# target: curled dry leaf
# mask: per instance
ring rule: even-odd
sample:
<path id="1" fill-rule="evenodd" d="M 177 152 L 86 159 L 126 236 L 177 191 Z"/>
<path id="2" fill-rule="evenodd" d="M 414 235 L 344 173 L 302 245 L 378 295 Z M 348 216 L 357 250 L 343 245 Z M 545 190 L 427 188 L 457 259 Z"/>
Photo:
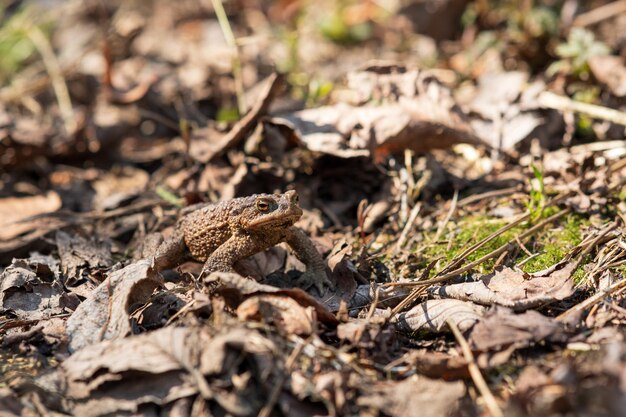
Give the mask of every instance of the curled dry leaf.
<path id="1" fill-rule="evenodd" d="M 145 303 L 153 293 L 154 289 L 162 284 L 162 279 L 151 266 L 150 260 L 142 260 L 127 266 L 110 274 L 76 310 L 68 320 L 67 327 L 71 350 L 77 350 L 94 343 L 104 340 L 122 338 L 131 332 L 130 315 L 136 307 Z"/>
<path id="2" fill-rule="evenodd" d="M 517 311 L 521 311 L 537 307 L 567 298 L 573 294 L 573 281 L 571 277 L 575 267 L 574 262 L 560 264 L 561 268 L 548 270 L 533 275 L 507 268 L 494 273 L 481 277 L 478 281 L 447 285 L 429 289 L 430 293 L 443 298 L 450 298 L 477 303 L 483 305 L 501 305 Z"/>
<path id="3" fill-rule="evenodd" d="M 510 309 L 502 307 L 494 307 L 486 313 L 482 319 L 471 329 L 468 340 L 473 350 L 481 352 L 499 352 L 506 348 L 509 352 L 497 361 L 506 360 L 514 349 L 526 347 L 540 341 L 555 342 L 563 342 L 568 339 L 563 324 L 552 318 L 543 315 L 537 311 L 531 310 L 521 314 L 516 314 Z"/>
<path id="4" fill-rule="evenodd" d="M 125 167 L 117 172 L 109 172 L 103 173 L 91 184 L 96 192 L 93 204 L 95 209 L 102 210 L 108 210 L 116 208 L 124 201 L 137 195 L 145 190 L 149 180 L 149 176 L 147 172 L 137 168 Z"/>
<path id="5" fill-rule="evenodd" d="M 432 378 L 448 380 L 465 379 L 469 378 L 469 374 L 467 361 L 463 357 L 450 355 L 442 352 L 431 352 L 427 350 L 412 350 L 406 356 L 405 362 L 415 367 L 416 372 L 427 377 Z"/>
<path id="6" fill-rule="evenodd" d="M 311 307 L 303 307 L 295 300 L 287 296 L 267 294 L 251 296 L 243 301 L 238 307 L 236 312 L 238 317 L 243 320 L 251 320 L 262 321 L 273 325 L 287 334 L 294 334 L 302 336 L 307 336 L 314 333 L 316 329 L 316 316 L 315 309 Z"/>
<path id="7" fill-rule="evenodd" d="M 365 73 L 362 77 L 373 77 L 370 88 L 379 90 L 381 99 L 385 100 L 382 104 L 365 103 L 357 106 L 345 103 L 305 110 L 272 118 L 272 123 L 287 126 L 308 149 L 345 158 L 364 156 L 373 156 L 379 159 L 408 148 L 420 153 L 436 149 L 446 149 L 457 143 L 466 143 L 485 146 L 481 139 L 475 135 L 465 116 L 458 107 L 449 88 L 443 85 L 433 74 L 426 71 L 406 71 L 408 72 L 382 75 L 372 75 Z M 359 90 L 355 95 L 362 99 L 366 94 Z"/>
<path id="8" fill-rule="evenodd" d="M 535 98 L 537 94 L 545 89 L 545 85 L 540 82 L 528 85 L 528 74 L 521 72 L 514 71 L 501 73 L 488 73 L 480 77 L 476 94 L 468 107 L 481 117 L 472 118 L 471 124 L 475 131 L 495 149 L 511 150 L 520 142 L 528 137 L 542 123 L 543 118 L 539 112 Z"/>
<path id="9" fill-rule="evenodd" d="M 200 393 L 205 400 L 213 400 L 221 406 L 222 412 L 237 415 L 254 415 L 253 404 L 263 402 L 258 398 L 250 397 L 247 390 L 234 390 L 231 395 L 224 387 L 232 385 L 232 371 L 242 365 L 242 355 L 249 356 L 256 364 L 255 369 L 264 374 L 271 371 L 271 354 L 276 348 L 270 341 L 256 332 L 241 328 L 229 328 L 226 333 L 211 336 L 207 327 L 197 327 L 191 328 L 170 326 L 159 330 L 127 338 L 100 342 L 79 350 L 62 363 L 56 374 L 58 385 L 64 388 L 64 394 L 68 400 L 67 408 L 75 415 L 91 417 L 138 412 L 141 406 L 149 404 L 163 406 L 184 397 L 189 397 Z"/>
<path id="10" fill-rule="evenodd" d="M 28 259 L 15 259 L 11 265 L 6 268 L 0 276 L 0 313 L 10 313 L 21 320 L 39 320 L 48 318 L 54 315 L 65 313 L 67 308 L 74 308 L 78 303 L 78 298 L 66 295 L 59 280 L 58 262 L 50 257 L 35 256 Z"/>
<path id="11" fill-rule="evenodd" d="M 428 300 L 399 315 L 394 321 L 398 330 L 405 332 L 428 331 L 438 333 L 446 331 L 448 327 L 446 321 L 450 318 L 458 327 L 462 332 L 472 327 L 480 319 L 484 312 L 484 307 L 477 306 L 471 303 L 457 300 L 445 299 L 447 300 Z"/>
<path id="12" fill-rule="evenodd" d="M 417 412 L 421 417 L 433 417 L 458 415 L 464 407 L 462 400 L 466 390 L 463 381 L 446 382 L 421 376 L 413 376 L 401 381 L 381 382 L 368 389 L 366 393 L 357 400 L 358 405 L 370 407 L 392 417 L 404 417 L 415 416 Z"/>
<path id="13" fill-rule="evenodd" d="M 52 190 L 43 195 L 24 197 L 10 197 L 0 199 L 0 240 L 9 240 L 24 233 L 35 229 L 39 227 L 48 225 L 45 219 L 35 219 L 23 222 L 20 221 L 36 215 L 54 212 L 61 208 L 62 203 L 58 194 Z"/>
<path id="14" fill-rule="evenodd" d="M 338 321 L 334 315 L 330 312 L 326 306 L 302 290 L 297 288 L 287 289 L 282 289 L 268 285 L 263 285 L 234 273 L 229 273 L 215 272 L 208 276 L 205 281 L 209 284 L 217 284 L 216 292 L 223 296 L 226 301 L 231 308 L 236 308 L 248 297 L 267 294 L 290 297 L 304 308 L 313 307 L 319 320 L 324 323 L 332 325 L 336 325 Z"/>
<path id="15" fill-rule="evenodd" d="M 61 261 L 61 267 L 65 280 L 65 285 L 70 285 L 80 280 L 94 270 L 109 268 L 112 264 L 111 245 L 111 241 L 97 241 L 94 239 L 87 239 L 81 236 L 76 235 L 72 236 L 63 231 L 57 231 L 55 239 Z"/>
<path id="16" fill-rule="evenodd" d="M 622 57 L 607 55 L 591 56 L 588 60 L 589 67 L 595 78 L 607 86 L 614 95 L 618 97 L 626 97 L 626 66 Z"/>

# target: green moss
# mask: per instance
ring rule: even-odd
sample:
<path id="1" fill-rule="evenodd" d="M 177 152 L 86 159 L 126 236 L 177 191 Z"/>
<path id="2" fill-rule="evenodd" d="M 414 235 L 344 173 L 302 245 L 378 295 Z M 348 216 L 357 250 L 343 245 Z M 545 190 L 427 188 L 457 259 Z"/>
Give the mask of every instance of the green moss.
<path id="1" fill-rule="evenodd" d="M 427 233 L 423 242 L 415 248 L 416 253 L 422 255 L 424 267 L 435 258 L 442 258 L 436 270 L 439 270 L 467 248 L 505 226 L 508 221 L 483 215 L 472 215 L 459 220 L 434 242 L 436 232 Z M 577 214 L 569 214 L 560 219 L 536 233 L 532 240 L 525 242 L 525 246 L 532 254 L 538 254 L 523 264 L 522 269 L 527 272 L 535 272 L 549 267 L 562 260 L 565 255 L 581 242 L 583 230 L 590 224 L 589 219 Z M 529 228 L 530 224 L 523 224 L 507 231 L 475 251 L 468 256 L 466 263 L 475 261 L 508 243 L 515 242 L 515 238 Z M 515 244 L 515 248 L 506 260 L 504 264 L 511 266 L 521 262 L 528 258 L 528 254 Z M 480 273 L 491 273 L 498 257 L 494 257 L 477 267 L 476 271 Z M 542 214 L 543 219 L 552 215 L 558 210 L 547 207 Z M 584 277 L 584 269 L 580 266 L 573 276 L 579 280 Z"/>
<path id="2" fill-rule="evenodd" d="M 574 247 L 582 241 L 582 229 L 590 224 L 586 218 L 576 214 L 569 214 L 553 227 L 546 229 L 537 235 L 529 249 L 534 253 L 539 253 L 539 255 L 525 263 L 522 269 L 527 272 L 536 272 L 548 268 L 561 260 Z M 582 268 L 578 268 L 582 270 L 576 272 L 579 276 L 583 273 Z"/>
<path id="3" fill-rule="evenodd" d="M 483 215 L 472 215 L 461 220 L 457 223 L 455 228 L 449 231 L 436 242 L 432 242 L 434 238 L 434 233 L 428 237 L 432 241 L 422 251 L 418 250 L 428 258 L 442 257 L 442 264 L 448 263 L 454 258 L 470 246 L 483 239 L 505 226 L 508 222 Z M 502 234 L 471 253 L 467 258 L 467 262 L 472 262 L 481 258 L 514 239 L 514 235 L 521 233 L 524 228 L 516 227 Z M 477 268 L 479 272 L 484 272 L 491 271 L 494 265 L 495 259 L 490 259 Z"/>

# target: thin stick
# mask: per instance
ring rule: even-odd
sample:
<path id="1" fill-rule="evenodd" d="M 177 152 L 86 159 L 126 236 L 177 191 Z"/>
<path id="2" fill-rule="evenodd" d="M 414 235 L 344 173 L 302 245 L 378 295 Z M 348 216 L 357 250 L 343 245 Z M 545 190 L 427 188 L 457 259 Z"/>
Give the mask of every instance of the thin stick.
<path id="1" fill-rule="evenodd" d="M 26 33 L 41 56 L 45 67 L 49 75 L 56 98 L 58 103 L 60 112 L 63 119 L 65 130 L 68 135 L 73 133 L 75 129 L 75 125 L 73 116 L 72 105 L 69 92 L 61 69 L 52 47 L 43 32 L 38 27 L 33 25 L 28 28 Z"/>
<path id="2" fill-rule="evenodd" d="M 399 251 L 404 245 L 406 241 L 408 234 L 414 223 L 418 215 L 421 208 L 421 204 L 417 203 L 412 209 L 410 213 L 407 221 L 403 229 L 396 245 L 396 251 Z"/>
<path id="3" fill-rule="evenodd" d="M 211 0 L 219 24 L 227 43 L 234 53 L 232 61 L 233 70 L 239 115 L 242 116 L 246 113 L 247 107 L 245 99 L 242 74 L 240 54 L 236 40 L 221 0 Z"/>
<path id="4" fill-rule="evenodd" d="M 576 305 L 568 310 L 557 316 L 556 320 L 563 321 L 568 316 L 576 312 L 581 312 L 597 304 L 606 297 L 616 292 L 622 288 L 626 287 L 626 279 L 621 279 L 623 280 L 618 281 L 605 289 L 597 293 L 593 296 Z"/>
<path id="5" fill-rule="evenodd" d="M 593 118 L 599 119 L 626 126 L 626 113 L 602 106 L 575 101 L 567 97 L 561 96 L 544 90 L 539 96 L 538 99 L 539 104 L 544 107 L 564 111 L 571 111 L 585 114 Z"/>
<path id="6" fill-rule="evenodd" d="M 447 214 L 446 217 L 439 227 L 433 240 L 438 241 L 441 234 L 449 222 L 457 207 L 458 199 L 458 191 L 459 190 L 455 189 L 452 202 L 450 209 Z"/>
<path id="7" fill-rule="evenodd" d="M 580 15 L 575 18 L 572 25 L 575 26 L 582 27 L 592 25 L 622 13 L 626 13 L 626 0 L 619 0 L 596 8 Z"/>
<path id="8" fill-rule="evenodd" d="M 457 205 L 457 207 L 461 207 L 484 199 L 489 198 L 499 197 L 512 194 L 520 189 L 517 187 L 511 187 L 507 188 L 485 192 L 484 193 L 472 195 L 460 200 Z"/>
<path id="9" fill-rule="evenodd" d="M 468 364 L 468 370 L 476 387 L 485 401 L 485 404 L 492 417 L 504 417 L 504 415 L 481 373 L 479 368 L 471 351 L 471 349 L 467 341 L 462 334 L 455 323 L 451 319 L 447 319 L 446 321 L 459 344 L 465 360 Z"/>
<path id="10" fill-rule="evenodd" d="M 296 360 L 309 341 L 303 341 L 297 345 L 291 353 L 285 363 L 285 372 L 280 375 L 271 392 L 267 402 L 258 415 L 260 417 L 269 417 L 277 401 L 285 381 L 287 377 L 287 373 L 291 373 L 291 372 Z"/>

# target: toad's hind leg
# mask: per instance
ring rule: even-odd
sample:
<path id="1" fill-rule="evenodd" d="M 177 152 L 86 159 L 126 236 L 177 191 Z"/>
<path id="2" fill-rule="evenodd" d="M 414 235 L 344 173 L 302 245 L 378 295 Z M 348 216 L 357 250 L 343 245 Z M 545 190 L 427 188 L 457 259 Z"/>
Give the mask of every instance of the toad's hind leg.
<path id="1" fill-rule="evenodd" d="M 233 234 L 230 238 L 209 255 L 203 267 L 201 275 L 205 277 L 214 272 L 234 272 L 233 265 L 235 262 L 253 255 L 259 251 L 251 237 L 243 234 Z"/>

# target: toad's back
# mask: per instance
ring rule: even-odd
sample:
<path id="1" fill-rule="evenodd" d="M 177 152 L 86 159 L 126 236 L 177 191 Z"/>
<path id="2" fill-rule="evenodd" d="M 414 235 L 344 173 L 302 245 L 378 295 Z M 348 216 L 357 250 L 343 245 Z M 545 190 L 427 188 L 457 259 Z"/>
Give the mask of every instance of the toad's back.
<path id="1" fill-rule="evenodd" d="M 214 251 L 231 237 L 232 233 L 229 222 L 237 217 L 237 199 L 207 206 L 192 212 L 185 216 L 181 221 L 181 228 L 185 243 L 194 259 L 201 261 L 205 261 Z"/>

